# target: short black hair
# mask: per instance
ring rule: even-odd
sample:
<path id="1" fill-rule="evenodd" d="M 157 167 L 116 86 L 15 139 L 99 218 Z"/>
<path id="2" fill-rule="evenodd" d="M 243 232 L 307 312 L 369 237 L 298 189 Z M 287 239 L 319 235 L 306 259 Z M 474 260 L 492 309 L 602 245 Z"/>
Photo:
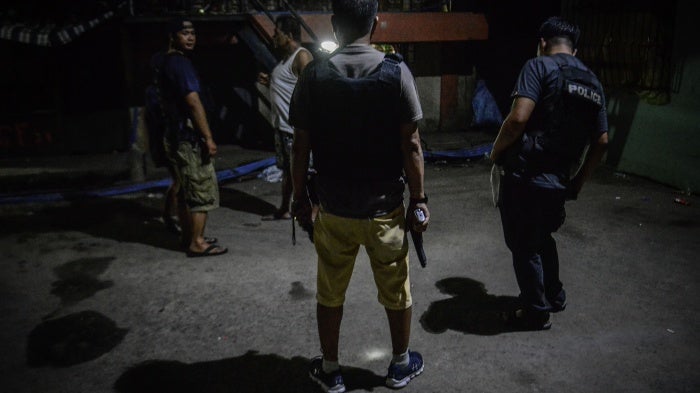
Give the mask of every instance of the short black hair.
<path id="1" fill-rule="evenodd" d="M 360 37 L 368 33 L 372 27 L 378 10 L 378 0 L 332 0 L 332 10 L 336 19 L 343 29 L 348 33 L 356 37 Z"/>
<path id="2" fill-rule="evenodd" d="M 540 27 L 539 32 L 539 37 L 547 41 L 555 43 L 563 43 L 569 46 L 573 49 L 576 49 L 580 35 L 580 29 L 574 24 L 569 22 L 558 16 L 549 17 Z"/>
<path id="3" fill-rule="evenodd" d="M 280 31 L 284 33 L 292 36 L 295 41 L 300 42 L 301 40 L 301 25 L 297 19 L 290 15 L 279 15 L 275 20 L 275 25 Z"/>

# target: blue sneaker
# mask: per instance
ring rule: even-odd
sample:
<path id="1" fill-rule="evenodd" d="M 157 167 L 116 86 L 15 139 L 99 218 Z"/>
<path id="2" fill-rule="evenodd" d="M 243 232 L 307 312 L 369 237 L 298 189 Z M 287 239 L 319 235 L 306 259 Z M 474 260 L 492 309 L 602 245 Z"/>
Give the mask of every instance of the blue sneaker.
<path id="1" fill-rule="evenodd" d="M 400 366 L 394 363 L 390 364 L 385 382 L 386 386 L 396 389 L 405 387 L 411 380 L 419 375 L 423 372 L 424 368 L 423 360 L 421 354 L 417 352 L 409 351 L 409 364 L 406 366 Z"/>
<path id="2" fill-rule="evenodd" d="M 309 375 L 311 379 L 320 385 L 324 392 L 331 393 L 342 393 L 346 391 L 342 376 L 339 369 L 329 374 L 325 373 L 322 366 L 323 361 L 321 356 L 312 359 Z"/>

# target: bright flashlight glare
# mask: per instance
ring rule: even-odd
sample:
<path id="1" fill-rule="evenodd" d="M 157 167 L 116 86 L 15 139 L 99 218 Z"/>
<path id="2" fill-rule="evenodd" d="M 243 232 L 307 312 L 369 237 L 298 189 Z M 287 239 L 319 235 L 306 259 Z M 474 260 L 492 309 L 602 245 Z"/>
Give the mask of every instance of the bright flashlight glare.
<path id="1" fill-rule="evenodd" d="M 377 360 L 381 359 L 387 356 L 387 352 L 384 350 L 374 348 L 376 349 L 371 349 L 366 352 L 365 354 L 365 358 L 370 361 Z"/>
<path id="2" fill-rule="evenodd" d="M 331 53 L 337 49 L 338 48 L 338 44 L 332 41 L 323 41 L 320 45 L 321 49 L 329 53 Z"/>

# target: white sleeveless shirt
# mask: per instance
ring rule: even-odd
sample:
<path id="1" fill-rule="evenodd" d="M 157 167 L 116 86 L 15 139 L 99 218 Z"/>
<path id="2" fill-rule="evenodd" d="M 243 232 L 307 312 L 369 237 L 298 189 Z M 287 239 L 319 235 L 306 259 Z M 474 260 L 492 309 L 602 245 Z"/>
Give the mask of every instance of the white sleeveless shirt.
<path id="1" fill-rule="evenodd" d="M 293 129 L 289 124 L 289 107 L 293 91 L 297 82 L 298 78 L 294 73 L 292 69 L 293 62 L 300 50 L 307 50 L 301 46 L 285 60 L 279 63 L 273 70 L 270 77 L 270 95 L 272 123 L 273 127 L 287 133 L 293 133 Z"/>

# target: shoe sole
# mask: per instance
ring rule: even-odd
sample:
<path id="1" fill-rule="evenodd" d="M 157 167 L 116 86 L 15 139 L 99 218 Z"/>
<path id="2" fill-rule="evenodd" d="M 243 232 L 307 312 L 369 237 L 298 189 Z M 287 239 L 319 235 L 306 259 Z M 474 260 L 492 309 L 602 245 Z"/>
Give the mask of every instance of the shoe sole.
<path id="1" fill-rule="evenodd" d="M 424 364 L 420 369 L 412 373 L 406 377 L 400 380 L 396 380 L 392 378 L 387 378 L 385 382 L 386 386 L 393 389 L 399 389 L 407 386 L 410 381 L 421 374 L 424 370 Z"/>
<path id="2" fill-rule="evenodd" d="M 550 330 L 552 326 L 552 323 L 548 316 L 546 321 L 540 324 L 533 321 L 518 317 L 514 317 L 507 313 L 504 313 L 502 317 L 505 326 L 516 331 L 537 331 Z"/>
<path id="3" fill-rule="evenodd" d="M 561 306 L 557 307 L 555 307 L 551 310 L 549 311 L 552 313 L 557 313 L 565 311 L 567 304 L 566 303 Z"/>
<path id="4" fill-rule="evenodd" d="M 331 388 L 326 385 L 323 381 L 316 377 L 311 373 L 309 373 L 309 377 L 321 387 L 324 392 L 331 393 L 343 393 L 347 390 L 346 389 L 344 385 L 339 386 L 335 386 Z"/>

